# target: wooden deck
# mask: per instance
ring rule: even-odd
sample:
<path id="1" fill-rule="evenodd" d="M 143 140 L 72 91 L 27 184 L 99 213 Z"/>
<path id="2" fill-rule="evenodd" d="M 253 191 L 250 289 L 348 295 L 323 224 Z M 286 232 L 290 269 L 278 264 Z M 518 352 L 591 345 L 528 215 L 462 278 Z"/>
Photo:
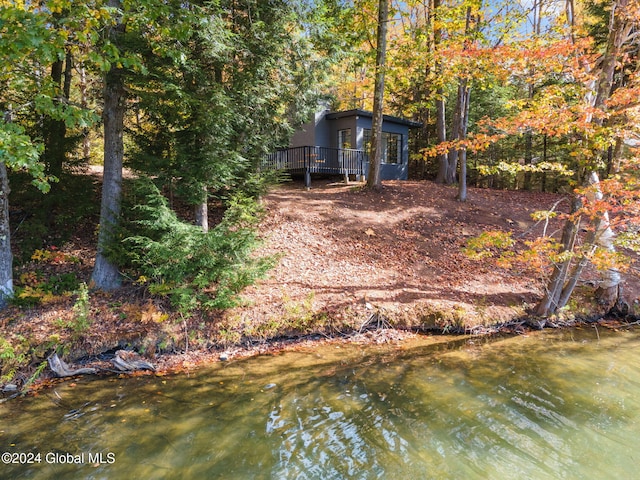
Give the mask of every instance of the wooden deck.
<path id="1" fill-rule="evenodd" d="M 304 146 L 279 150 L 266 156 L 262 163 L 262 168 L 272 170 L 282 170 L 294 173 L 303 173 L 305 177 L 305 184 L 309 187 L 312 173 L 344 175 L 347 180 L 349 175 L 354 175 L 358 178 L 365 175 L 365 164 L 367 160 L 363 150 L 351 149 L 342 149 L 312 146 Z"/>

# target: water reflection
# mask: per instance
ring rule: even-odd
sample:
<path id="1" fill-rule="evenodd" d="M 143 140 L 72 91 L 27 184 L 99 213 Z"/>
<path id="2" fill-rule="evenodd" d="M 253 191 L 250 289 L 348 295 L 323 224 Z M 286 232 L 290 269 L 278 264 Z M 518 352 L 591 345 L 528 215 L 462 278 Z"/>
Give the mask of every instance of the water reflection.
<path id="1" fill-rule="evenodd" d="M 438 343 L 433 338 L 395 348 L 331 347 L 221 364 L 190 377 L 150 377 L 68 382 L 38 396 L 0 405 L 0 451 L 89 455 L 79 464 L 36 462 L 28 465 L 0 465 L 0 478 L 293 478 L 298 479 L 327 478 L 463 478 L 467 479 L 508 478 L 635 478 L 637 467 L 635 448 L 640 408 L 640 332 L 606 332 L 584 329 L 486 341 L 482 339 L 461 339 Z M 113 463 L 98 461 L 110 454 L 116 455 Z"/>

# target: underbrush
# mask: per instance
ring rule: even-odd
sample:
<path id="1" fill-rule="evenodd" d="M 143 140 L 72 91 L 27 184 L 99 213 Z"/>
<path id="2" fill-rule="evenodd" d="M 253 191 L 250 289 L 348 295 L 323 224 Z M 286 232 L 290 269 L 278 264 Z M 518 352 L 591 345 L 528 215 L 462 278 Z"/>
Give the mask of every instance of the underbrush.
<path id="1" fill-rule="evenodd" d="M 44 370 L 48 356 L 55 352 L 72 358 L 89 357 L 113 348 L 131 348 L 150 355 L 199 347 L 218 341 L 212 331 L 217 312 L 239 304 L 239 292 L 265 273 L 273 264 L 276 258 L 259 258 L 252 253 L 261 242 L 255 230 L 263 212 L 256 196 L 264 190 L 263 184 L 250 185 L 244 190 L 225 191 L 223 196 L 213 202 L 224 213 L 211 215 L 219 220 L 208 233 L 182 219 L 153 185 L 126 180 L 124 190 L 129 193 L 123 203 L 122 227 L 116 242 L 109 251 L 111 257 L 120 267 L 125 279 L 121 293 L 111 294 L 91 291 L 88 287 L 95 254 L 97 210 L 96 178 L 86 175 L 69 175 L 50 198 L 34 191 L 20 178 L 13 179 L 12 206 L 11 223 L 17 225 L 11 244 L 15 255 L 14 278 L 14 296 L 4 319 L 0 319 L 0 385 L 28 385 Z"/>
<path id="2" fill-rule="evenodd" d="M 60 252 L 62 246 L 76 242 L 79 236 L 89 235 L 93 239 L 100 204 L 94 177 L 80 173 L 64 173 L 47 194 L 43 194 L 31 184 L 31 178 L 26 174 L 13 172 L 10 177 L 11 187 L 10 198 L 10 219 L 12 226 L 12 250 L 17 267 L 29 262 L 37 251 L 54 253 L 56 246 Z"/>
<path id="3" fill-rule="evenodd" d="M 257 258 L 251 254 L 261 242 L 255 230 L 262 215 L 261 207 L 255 198 L 236 192 L 227 199 L 223 216 L 220 222 L 207 232 L 196 226 L 179 219 L 175 211 L 170 208 L 166 199 L 152 183 L 144 182 L 137 186 L 135 193 L 138 198 L 137 204 L 127 212 L 130 216 L 124 218 L 117 239 L 109 253 L 112 261 L 123 268 L 134 284 L 143 288 L 151 295 L 169 299 L 173 307 L 182 315 L 189 315 L 197 310 L 225 309 L 237 305 L 239 292 L 265 274 L 274 264 L 274 258 Z"/>

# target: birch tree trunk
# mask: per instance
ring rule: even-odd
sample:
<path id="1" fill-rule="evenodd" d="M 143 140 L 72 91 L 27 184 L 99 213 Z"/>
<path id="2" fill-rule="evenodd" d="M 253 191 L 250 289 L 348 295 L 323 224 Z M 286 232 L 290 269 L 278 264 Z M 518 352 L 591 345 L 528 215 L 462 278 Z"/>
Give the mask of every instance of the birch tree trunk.
<path id="1" fill-rule="evenodd" d="M 381 185 L 380 172 L 383 151 L 382 138 L 382 131 L 384 100 L 385 67 L 386 61 L 386 45 L 388 14 L 389 7 L 388 0 L 380 0 L 378 11 L 377 39 L 374 96 L 372 128 L 372 149 L 367 180 L 367 187 L 373 189 L 379 189 Z"/>
<path id="2" fill-rule="evenodd" d="M 622 277 L 618 269 L 614 268 L 609 268 L 604 272 L 599 286 L 596 292 L 596 297 L 601 304 L 608 305 L 611 309 L 618 301 L 621 293 L 620 288 Z M 615 253 L 614 241 L 616 236 L 610 225 L 609 214 L 605 211 L 600 217 L 595 220 L 595 238 L 594 242 L 596 246 L 611 253 Z M 603 195 L 599 187 L 599 178 L 597 172 L 591 172 L 589 182 L 594 188 L 591 192 L 592 197 L 591 200 L 602 200 Z"/>
<path id="3" fill-rule="evenodd" d="M 634 19 L 627 17 L 624 11 L 630 0 L 613 0 L 611 7 L 611 14 L 606 49 L 600 59 L 598 72 L 585 101 L 588 107 L 593 107 L 590 112 L 604 108 L 612 90 L 616 65 L 622 53 L 622 49 L 632 30 Z M 538 315 L 546 316 L 565 306 L 573 291 L 580 275 L 588 262 L 588 255 L 583 253 L 579 258 L 574 268 L 570 270 L 571 258 L 556 266 L 543 298 L 535 310 Z M 621 274 L 615 269 L 609 269 L 604 274 L 596 294 L 598 301 L 609 309 L 613 308 L 620 300 Z M 608 213 L 606 212 L 594 220 L 592 232 L 585 241 L 593 248 L 602 248 L 615 253 L 614 240 L 616 235 L 610 227 Z M 572 252 L 576 241 L 579 220 L 571 219 L 565 226 L 566 238 L 563 237 L 562 252 Z M 603 198 L 599 186 L 599 178 L 596 171 L 588 171 L 584 182 L 591 185 L 592 199 Z M 586 123 L 602 124 L 602 118 L 594 118 L 593 113 L 588 113 Z M 572 214 L 579 209 L 580 198 L 574 198 L 572 210 Z"/>

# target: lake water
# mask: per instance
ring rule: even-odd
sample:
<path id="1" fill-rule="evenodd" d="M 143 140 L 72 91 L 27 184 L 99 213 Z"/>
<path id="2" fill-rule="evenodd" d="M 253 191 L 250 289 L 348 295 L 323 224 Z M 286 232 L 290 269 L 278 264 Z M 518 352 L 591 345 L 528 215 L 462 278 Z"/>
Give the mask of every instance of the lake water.
<path id="1" fill-rule="evenodd" d="M 283 354 L 221 363 L 188 375 L 156 377 L 81 379 L 60 384 L 33 397 L 18 399 L 0 405 L 0 452 L 4 452 L 0 466 L 0 478 L 59 479 L 215 479 L 375 479 L 640 479 L 640 329 L 612 332 L 601 327 L 539 332 L 525 336 L 495 339 L 427 337 L 394 346 L 330 345 Z"/>

